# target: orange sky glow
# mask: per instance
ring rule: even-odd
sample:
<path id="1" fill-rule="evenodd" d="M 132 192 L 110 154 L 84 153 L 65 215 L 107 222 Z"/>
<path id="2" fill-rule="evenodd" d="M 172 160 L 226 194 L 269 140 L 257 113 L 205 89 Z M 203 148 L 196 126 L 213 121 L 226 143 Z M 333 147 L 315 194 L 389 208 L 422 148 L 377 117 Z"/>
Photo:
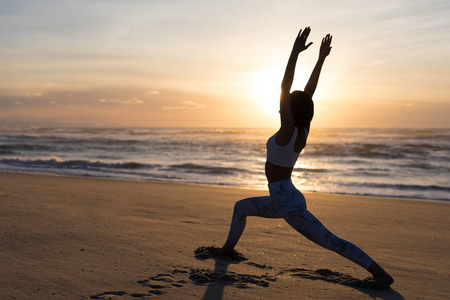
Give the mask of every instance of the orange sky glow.
<path id="1" fill-rule="evenodd" d="M 332 51 L 325 63 L 315 96 L 315 115 L 312 125 L 318 127 L 450 127 L 450 3 L 442 0 L 416 1 L 383 0 L 379 1 L 342 1 L 320 0 L 308 5 L 298 1 L 268 1 L 263 5 L 261 1 L 105 1 L 31 1 L 17 0 L 1 4 L 0 21 L 0 126 L 13 126 L 160 127 L 275 127 L 279 125 L 278 107 L 280 84 L 293 41 L 300 28 L 310 26 L 312 30 L 309 39 L 314 44 L 299 56 L 293 89 L 303 89 L 316 61 L 321 39 L 327 32 L 333 35 Z"/>

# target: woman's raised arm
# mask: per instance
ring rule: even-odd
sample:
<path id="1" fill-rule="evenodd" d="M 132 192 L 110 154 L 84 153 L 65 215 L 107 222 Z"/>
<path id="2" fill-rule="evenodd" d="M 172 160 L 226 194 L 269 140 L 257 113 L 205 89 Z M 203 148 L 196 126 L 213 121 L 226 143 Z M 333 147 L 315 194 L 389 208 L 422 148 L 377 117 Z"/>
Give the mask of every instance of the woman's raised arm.
<path id="1" fill-rule="evenodd" d="M 297 60 L 299 53 L 307 49 L 312 43 L 305 44 L 311 30 L 310 27 L 306 27 L 303 31 L 301 29 L 296 39 L 291 53 L 288 62 L 283 79 L 281 86 L 280 106 L 281 122 L 281 126 L 286 125 L 293 128 L 294 126 L 294 118 L 291 110 L 290 95 L 290 90 L 292 86 Z"/>
<path id="2" fill-rule="evenodd" d="M 322 39 L 322 43 L 320 48 L 319 57 L 317 62 L 308 82 L 305 87 L 304 92 L 310 96 L 312 98 L 317 86 L 321 70 L 326 57 L 328 56 L 330 52 L 332 47 L 329 45 L 331 45 L 332 37 L 329 33 Z"/>

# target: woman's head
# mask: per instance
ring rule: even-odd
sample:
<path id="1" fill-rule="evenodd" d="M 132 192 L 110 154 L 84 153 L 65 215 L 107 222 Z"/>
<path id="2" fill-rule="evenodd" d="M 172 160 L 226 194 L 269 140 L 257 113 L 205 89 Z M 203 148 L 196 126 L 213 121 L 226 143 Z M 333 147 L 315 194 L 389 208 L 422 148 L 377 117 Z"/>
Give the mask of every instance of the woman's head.
<path id="1" fill-rule="evenodd" d="M 314 103 L 309 95 L 302 91 L 295 91 L 291 93 L 291 107 L 294 117 L 296 127 L 309 127 L 309 126 L 314 114 Z"/>

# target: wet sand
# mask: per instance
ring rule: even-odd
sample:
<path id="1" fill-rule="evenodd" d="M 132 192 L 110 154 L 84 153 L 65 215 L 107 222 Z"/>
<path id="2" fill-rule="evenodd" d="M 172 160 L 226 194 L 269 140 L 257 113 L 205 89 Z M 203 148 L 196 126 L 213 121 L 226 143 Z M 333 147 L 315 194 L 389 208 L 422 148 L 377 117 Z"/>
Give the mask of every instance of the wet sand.
<path id="1" fill-rule="evenodd" d="M 103 179 L 28 175 L 0 173 L 0 295 L 3 299 L 450 299 L 450 261 L 450 204 L 445 203 L 386 198 L 306 193 L 308 207 L 333 233 L 360 246 L 392 275 L 396 281 L 390 290 L 364 285 L 364 281 L 370 274 L 351 262 L 312 243 L 292 229 L 281 219 L 248 218 L 246 229 L 237 248 L 246 260 L 228 260 L 193 252 L 203 246 L 221 246 L 228 233 L 234 202 L 245 197 L 265 195 L 265 192 L 226 187 L 150 182 L 138 182 Z"/>

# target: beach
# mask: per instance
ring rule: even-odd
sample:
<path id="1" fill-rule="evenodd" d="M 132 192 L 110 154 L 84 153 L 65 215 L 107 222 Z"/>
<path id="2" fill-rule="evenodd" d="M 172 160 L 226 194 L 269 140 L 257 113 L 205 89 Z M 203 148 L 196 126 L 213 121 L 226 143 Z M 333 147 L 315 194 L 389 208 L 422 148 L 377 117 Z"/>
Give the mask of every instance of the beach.
<path id="1" fill-rule="evenodd" d="M 209 185 L 137 181 L 63 176 L 0 173 L 0 254 L 0 298 L 5 299 L 449 299 L 450 261 L 450 206 L 448 202 L 319 193 L 305 193 L 308 209 L 322 221 L 333 233 L 358 245 L 390 273 L 396 279 L 391 289 L 370 288 L 349 284 L 349 278 L 364 280 L 369 273 L 338 255 L 314 244 L 289 227 L 283 219 L 248 218 L 245 232 L 236 248 L 247 260 L 238 262 L 195 256 L 194 250 L 203 246 L 222 246 L 227 236 L 234 204 L 237 200 L 254 196 L 267 195 L 267 191 Z M 336 273 L 331 277 L 318 269 Z"/>

